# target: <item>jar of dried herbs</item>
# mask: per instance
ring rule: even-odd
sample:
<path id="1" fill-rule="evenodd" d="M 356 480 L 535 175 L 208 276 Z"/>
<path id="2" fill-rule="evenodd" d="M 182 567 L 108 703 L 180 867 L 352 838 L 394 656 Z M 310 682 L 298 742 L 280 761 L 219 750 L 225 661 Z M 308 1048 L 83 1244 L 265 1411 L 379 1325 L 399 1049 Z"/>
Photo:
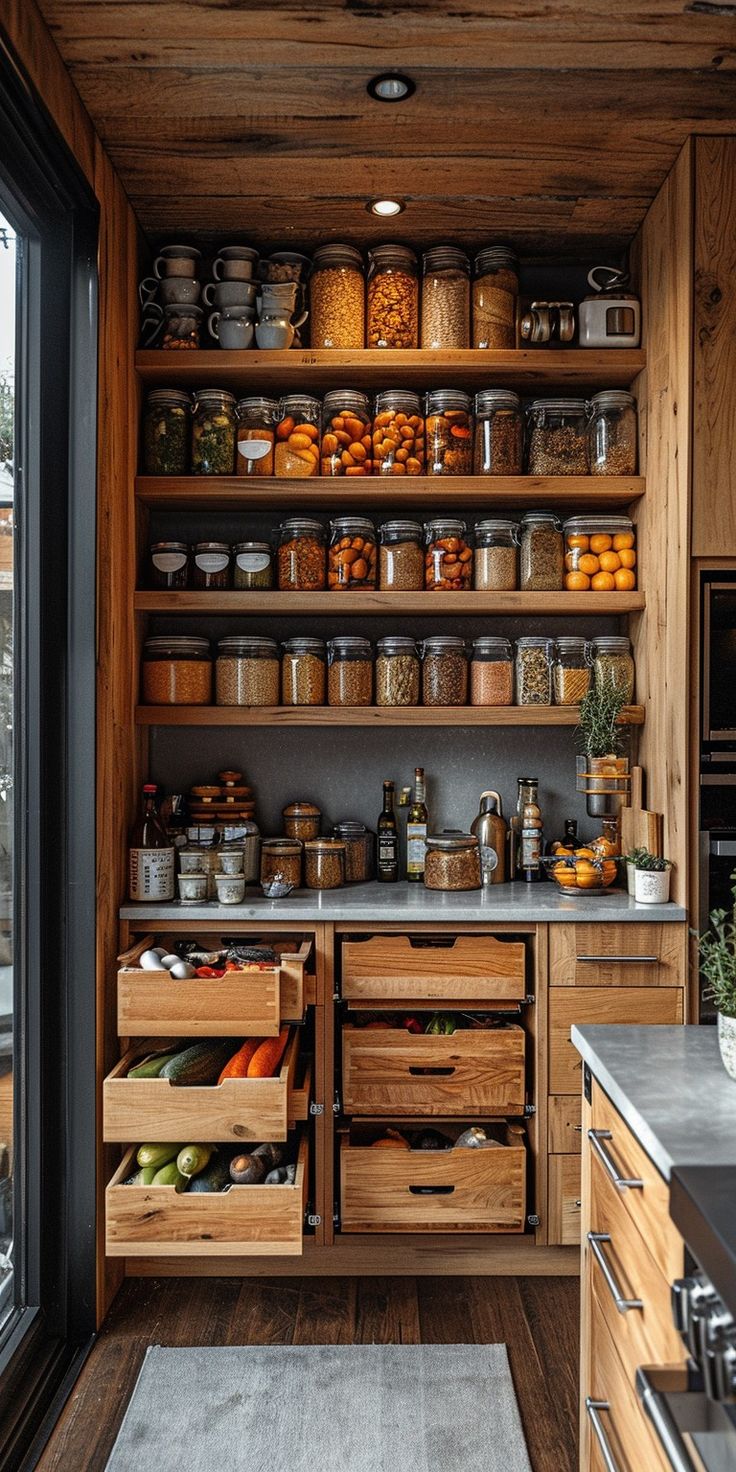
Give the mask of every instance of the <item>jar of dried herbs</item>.
<path id="1" fill-rule="evenodd" d="M 336 637 L 328 642 L 328 705 L 332 707 L 368 706 L 372 703 L 373 687 L 373 653 L 370 641 L 364 637 L 347 635 Z"/>
<path id="2" fill-rule="evenodd" d="M 407 636 L 390 636 L 377 641 L 375 705 L 383 707 L 406 707 L 418 705 L 420 690 L 420 660 L 415 640 Z"/>
<path id="3" fill-rule="evenodd" d="M 591 647 L 585 639 L 577 636 L 559 636 L 555 642 L 553 673 L 553 682 L 555 703 L 561 706 L 578 705 L 587 693 L 590 686 L 592 672 Z"/>
<path id="4" fill-rule="evenodd" d="M 278 837 L 264 838 L 261 846 L 260 881 L 262 885 L 274 879 L 280 879 L 296 888 L 301 885 L 302 871 L 302 844 L 297 840 Z"/>
<path id="5" fill-rule="evenodd" d="M 529 409 L 530 431 L 528 457 L 528 474 L 546 477 L 563 476 L 587 476 L 590 472 L 588 437 L 588 407 L 584 399 L 539 399 L 534 401 Z"/>
<path id="6" fill-rule="evenodd" d="M 523 516 L 521 521 L 520 588 L 524 591 L 557 591 L 563 588 L 564 556 L 562 526 L 554 513 L 546 511 L 534 511 Z"/>
<path id="7" fill-rule="evenodd" d="M 318 890 L 331 890 L 342 886 L 345 882 L 345 873 L 346 847 L 344 842 L 336 838 L 315 838 L 304 843 L 304 881 L 307 888 Z"/>
<path id="8" fill-rule="evenodd" d="M 147 396 L 143 419 L 143 468 L 147 476 L 186 475 L 188 464 L 191 400 L 189 394 L 175 389 L 152 390 Z"/>
<path id="9" fill-rule="evenodd" d="M 477 392 L 474 404 L 475 424 L 473 473 L 477 475 L 510 476 L 521 475 L 523 470 L 523 417 L 520 399 L 514 392 L 503 389 L 490 389 Z"/>
<path id="10" fill-rule="evenodd" d="M 286 806 L 282 811 L 285 836 L 303 842 L 319 837 L 322 813 L 319 807 L 311 802 L 297 801 Z"/>
<path id="11" fill-rule="evenodd" d="M 633 702 L 635 678 L 635 667 L 629 638 L 625 636 L 601 636 L 594 640 L 592 645 L 594 681 L 597 689 L 610 688 L 623 692 L 626 705 Z"/>
<path id="12" fill-rule="evenodd" d="M 334 825 L 334 836 L 345 844 L 345 883 L 364 883 L 373 879 L 374 867 L 374 832 L 358 821 L 346 820 Z"/>
<path id="13" fill-rule="evenodd" d="M 468 684 L 468 665 L 465 641 L 459 636 L 436 635 L 428 637 L 424 642 L 422 652 L 422 701 L 425 706 L 461 706 L 467 704 Z"/>
<path id="14" fill-rule="evenodd" d="M 519 528 L 517 522 L 494 518 L 475 524 L 474 588 L 481 591 L 512 591 L 518 589 L 519 571 Z"/>
<path id="15" fill-rule="evenodd" d="M 235 396 L 227 391 L 210 389 L 198 391 L 194 396 L 192 438 L 192 473 L 200 475 L 232 475 L 234 471 L 236 434 Z"/>
<path id="16" fill-rule="evenodd" d="M 518 639 L 516 645 L 516 702 L 519 706 L 536 705 L 549 705 L 553 704 L 552 669 L 553 642 L 542 636 L 525 636 Z"/>

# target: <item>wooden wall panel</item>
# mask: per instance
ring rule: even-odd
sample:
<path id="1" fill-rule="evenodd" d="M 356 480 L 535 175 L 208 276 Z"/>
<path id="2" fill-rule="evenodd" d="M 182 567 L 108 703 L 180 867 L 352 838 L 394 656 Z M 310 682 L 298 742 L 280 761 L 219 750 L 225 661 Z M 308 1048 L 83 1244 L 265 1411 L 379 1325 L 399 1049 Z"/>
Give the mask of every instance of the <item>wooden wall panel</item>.
<path id="1" fill-rule="evenodd" d="M 695 235 L 693 500 L 692 555 L 724 557 L 736 555 L 736 460 L 732 449 L 736 419 L 736 171 L 736 138 L 697 138 L 695 146 Z"/>
<path id="2" fill-rule="evenodd" d="M 0 38 L 7 39 L 64 138 L 90 183 L 94 181 L 95 158 L 93 126 L 34 0 L 4 0 L 0 12 Z"/>

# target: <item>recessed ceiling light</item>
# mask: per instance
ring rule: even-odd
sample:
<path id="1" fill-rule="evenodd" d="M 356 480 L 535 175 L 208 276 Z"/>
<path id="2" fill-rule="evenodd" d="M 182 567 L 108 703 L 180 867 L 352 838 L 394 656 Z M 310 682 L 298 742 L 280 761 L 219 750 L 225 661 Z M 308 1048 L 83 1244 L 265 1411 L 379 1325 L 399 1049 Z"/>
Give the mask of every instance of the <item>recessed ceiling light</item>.
<path id="1" fill-rule="evenodd" d="M 398 102 L 406 99 L 415 92 L 415 83 L 408 77 L 402 74 L 386 73 L 371 79 L 367 86 L 368 93 L 372 98 L 385 102 Z"/>
<path id="2" fill-rule="evenodd" d="M 378 199 L 370 202 L 367 207 L 371 213 L 383 217 L 387 217 L 396 216 L 405 210 L 405 204 L 400 201 L 389 199 Z"/>

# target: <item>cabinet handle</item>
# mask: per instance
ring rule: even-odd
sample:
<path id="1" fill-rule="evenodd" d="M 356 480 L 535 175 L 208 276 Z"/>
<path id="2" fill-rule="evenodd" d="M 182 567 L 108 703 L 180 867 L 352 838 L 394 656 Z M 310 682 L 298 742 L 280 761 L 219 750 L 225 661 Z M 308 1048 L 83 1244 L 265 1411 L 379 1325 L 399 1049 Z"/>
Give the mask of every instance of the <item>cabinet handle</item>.
<path id="1" fill-rule="evenodd" d="M 621 1175 L 612 1157 L 601 1142 L 613 1139 L 611 1131 L 598 1129 L 588 1129 L 588 1138 L 590 1143 L 605 1169 L 609 1177 L 619 1190 L 630 1189 L 643 1189 L 644 1183 L 640 1178 L 627 1178 Z"/>
<path id="2" fill-rule="evenodd" d="M 633 955 L 579 955 L 575 958 L 578 964 L 628 965 L 642 964 L 647 965 L 658 965 L 661 959 L 655 955 Z"/>
<path id="3" fill-rule="evenodd" d="M 622 1472 L 613 1454 L 604 1429 L 601 1418 L 601 1412 L 610 1412 L 610 1404 L 605 1401 L 596 1401 L 589 1397 L 585 1401 L 586 1411 L 601 1452 L 602 1458 L 607 1472 Z"/>
<path id="4" fill-rule="evenodd" d="M 642 1310 L 644 1306 L 642 1299 L 625 1297 L 604 1254 L 602 1244 L 611 1242 L 611 1234 L 588 1232 L 587 1239 L 592 1252 L 603 1274 L 607 1286 L 619 1313 L 623 1314 L 633 1309 Z"/>
<path id="5" fill-rule="evenodd" d="M 449 1066 L 445 1067 L 439 1066 L 415 1066 L 409 1065 L 408 1072 L 411 1078 L 415 1078 L 424 1079 L 430 1077 L 451 1077 L 456 1071 L 455 1066 Z"/>
<path id="6" fill-rule="evenodd" d="M 696 1472 L 695 1465 L 690 1456 L 674 1417 L 667 1402 L 665 1393 L 657 1388 L 647 1369 L 639 1366 L 636 1371 L 636 1389 L 643 1408 L 651 1421 L 654 1431 L 672 1472 Z"/>
<path id="7" fill-rule="evenodd" d="M 455 1185 L 409 1185 L 408 1190 L 412 1195 L 437 1196 L 448 1196 L 454 1193 Z"/>

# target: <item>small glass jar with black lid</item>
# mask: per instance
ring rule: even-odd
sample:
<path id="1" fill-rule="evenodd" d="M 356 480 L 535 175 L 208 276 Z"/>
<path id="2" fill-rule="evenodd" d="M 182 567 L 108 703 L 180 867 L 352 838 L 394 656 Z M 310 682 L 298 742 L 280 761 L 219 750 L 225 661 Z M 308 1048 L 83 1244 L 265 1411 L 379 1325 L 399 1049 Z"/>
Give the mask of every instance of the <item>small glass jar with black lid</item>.
<path id="1" fill-rule="evenodd" d="M 176 541 L 162 541 L 153 544 L 149 550 L 148 583 L 152 589 L 172 591 L 186 589 L 188 585 L 190 556 L 188 543 Z"/>
<path id="2" fill-rule="evenodd" d="M 229 543 L 211 542 L 201 542 L 196 544 L 193 550 L 191 573 L 191 584 L 194 589 L 204 591 L 227 590 L 230 585 L 231 549 Z"/>

